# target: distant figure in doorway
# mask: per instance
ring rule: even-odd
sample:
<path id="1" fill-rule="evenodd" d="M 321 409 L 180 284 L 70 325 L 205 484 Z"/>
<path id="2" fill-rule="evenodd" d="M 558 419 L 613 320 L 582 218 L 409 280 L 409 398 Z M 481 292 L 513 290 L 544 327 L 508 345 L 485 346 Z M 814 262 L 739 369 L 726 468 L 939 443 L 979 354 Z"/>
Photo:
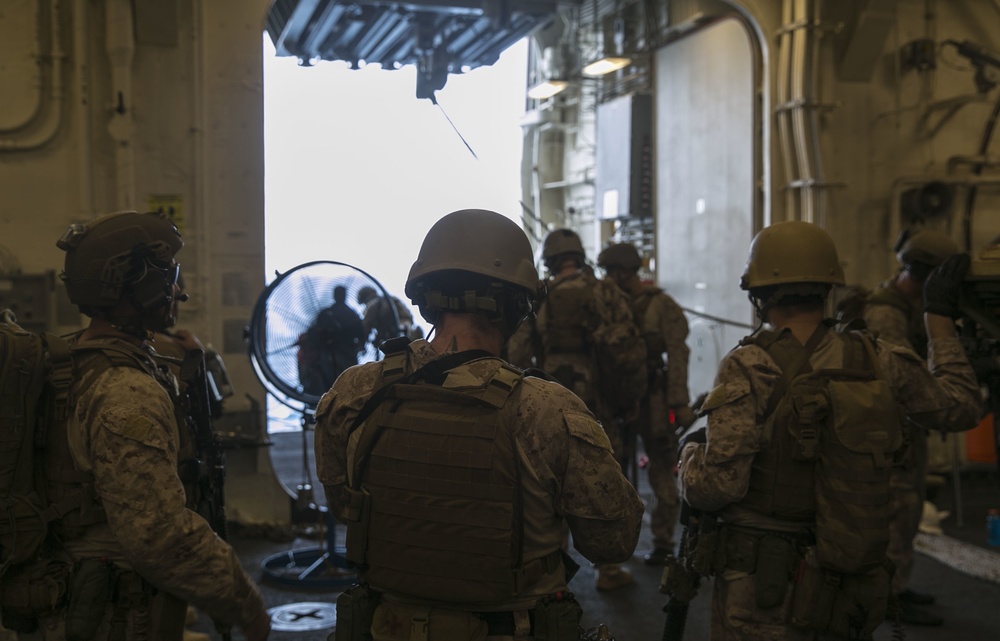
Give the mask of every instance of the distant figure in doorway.
<path id="1" fill-rule="evenodd" d="M 357 303 L 365 307 L 363 322 L 365 334 L 372 344 L 377 347 L 384 341 L 399 336 L 406 336 L 412 340 L 423 338 L 423 330 L 418 326 L 414 325 L 414 320 L 411 312 L 401 300 L 393 296 L 384 297 L 379 295 L 373 287 L 365 286 L 360 289 L 357 295 Z M 394 307 L 397 318 L 391 313 Z"/>
<path id="2" fill-rule="evenodd" d="M 320 311 L 307 331 L 300 336 L 298 342 L 298 362 L 300 381 L 305 394 L 320 396 L 328 390 L 339 375 L 347 368 L 358 363 L 358 356 L 366 344 L 366 336 L 361 317 L 346 303 L 347 291 L 344 286 L 335 286 L 333 294 L 334 304 Z"/>

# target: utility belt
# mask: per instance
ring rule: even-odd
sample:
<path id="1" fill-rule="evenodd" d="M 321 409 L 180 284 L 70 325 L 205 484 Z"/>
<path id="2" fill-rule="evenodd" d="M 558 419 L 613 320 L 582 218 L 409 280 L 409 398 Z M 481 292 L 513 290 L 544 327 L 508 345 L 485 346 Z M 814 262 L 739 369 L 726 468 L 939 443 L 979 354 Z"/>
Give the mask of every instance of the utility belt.
<path id="1" fill-rule="evenodd" d="M 881 565 L 861 574 L 844 574 L 821 567 L 811 535 L 724 525 L 719 540 L 719 551 L 715 556 L 717 570 L 734 570 L 754 575 L 755 605 L 761 609 L 773 609 L 789 602 L 788 623 L 797 628 L 819 632 L 829 632 L 847 639 L 869 639 L 873 631 L 884 620 L 890 594 L 894 565 L 887 558 Z M 790 600 L 786 600 L 790 587 L 793 591 Z"/>
<path id="2" fill-rule="evenodd" d="M 155 592 L 154 588 L 134 572 L 120 569 L 112 563 L 96 558 L 87 558 L 72 564 L 43 559 L 5 575 L 0 593 L 0 611 L 4 628 L 28 635 L 37 629 L 39 618 L 61 613 L 65 620 L 66 638 L 71 640 L 91 640 L 106 617 L 108 606 L 113 607 L 108 641 L 125 641 L 128 627 L 134 632 L 145 624 L 148 632 L 148 611 L 150 598 Z"/>
<path id="3" fill-rule="evenodd" d="M 582 617 L 582 609 L 571 592 L 563 592 L 538 599 L 533 610 L 487 612 L 469 612 L 429 606 L 404 607 L 408 613 L 409 631 L 404 620 L 399 638 L 411 641 L 448 641 L 455 638 L 524 640 L 536 638 L 552 641 L 578 641 L 581 637 L 580 621 Z M 382 594 L 363 583 L 346 590 L 337 599 L 337 628 L 330 641 L 371 641 L 373 624 L 379 604 L 383 602 Z M 394 629 L 399 627 L 397 621 L 387 627 Z M 386 601 L 386 606 L 401 605 Z"/>

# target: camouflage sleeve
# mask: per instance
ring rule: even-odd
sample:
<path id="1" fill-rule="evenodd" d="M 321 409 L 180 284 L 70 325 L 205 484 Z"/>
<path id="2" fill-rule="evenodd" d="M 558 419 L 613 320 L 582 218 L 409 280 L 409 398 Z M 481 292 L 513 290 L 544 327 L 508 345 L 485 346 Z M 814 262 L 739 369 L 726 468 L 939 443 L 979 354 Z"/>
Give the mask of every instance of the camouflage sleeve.
<path id="1" fill-rule="evenodd" d="M 767 402 L 775 385 L 780 377 L 780 371 L 764 351 L 756 347 L 743 347 L 729 354 L 721 363 L 715 386 L 706 399 L 702 409 L 708 414 L 707 444 L 688 443 L 682 450 L 680 460 L 680 478 L 684 500 L 692 507 L 707 511 L 716 511 L 743 498 L 748 488 L 753 458 L 761 448 L 762 434 L 761 425 Z"/>
<path id="2" fill-rule="evenodd" d="M 881 339 L 894 345 L 905 346 L 913 350 L 914 346 L 910 343 L 908 321 L 907 317 L 903 311 L 891 305 L 869 303 L 864 308 L 863 317 L 866 327 Z"/>
<path id="3" fill-rule="evenodd" d="M 668 358 L 666 403 L 669 407 L 688 405 L 690 399 L 688 386 L 689 348 L 686 343 L 689 330 L 687 320 L 681 307 L 667 293 L 654 297 L 650 312 L 655 314 L 657 327 L 651 329 L 658 332 L 663 336 Z"/>
<path id="4" fill-rule="evenodd" d="M 958 339 L 950 337 L 931 340 L 929 344 L 929 358 L 926 364 L 912 350 L 878 341 L 879 355 L 883 366 L 893 384 L 897 398 L 910 418 L 926 428 L 944 431 L 962 431 L 974 428 L 982 417 L 982 395 L 974 372 Z"/>
<path id="5" fill-rule="evenodd" d="M 610 442 L 599 422 L 578 398 L 557 384 L 528 377 L 526 385 L 531 393 L 524 393 L 518 417 L 522 428 L 518 433 L 519 444 L 534 477 L 552 492 L 555 510 L 567 520 L 576 549 L 594 563 L 622 562 L 631 556 L 638 541 L 644 507 L 635 490 L 624 476 L 612 453 Z"/>
<path id="6" fill-rule="evenodd" d="M 124 556 L 138 573 L 154 585 L 196 606 L 222 624 L 248 626 L 263 610 L 262 597 L 232 548 L 219 538 L 203 518 L 185 507 L 185 492 L 177 473 L 177 434 L 172 405 L 166 393 L 153 379 L 130 368 L 111 368 L 95 383 L 90 407 L 94 408 L 88 425 L 89 451 L 97 490 Z"/>
<path id="7" fill-rule="evenodd" d="M 340 518 L 347 503 L 347 490 L 349 481 L 348 454 L 351 424 L 373 392 L 381 371 L 379 362 L 357 367 L 349 368 L 337 379 L 330 391 L 321 398 L 316 410 L 316 422 L 314 438 L 314 449 L 318 479 L 323 485 L 329 509 L 332 515 Z"/>

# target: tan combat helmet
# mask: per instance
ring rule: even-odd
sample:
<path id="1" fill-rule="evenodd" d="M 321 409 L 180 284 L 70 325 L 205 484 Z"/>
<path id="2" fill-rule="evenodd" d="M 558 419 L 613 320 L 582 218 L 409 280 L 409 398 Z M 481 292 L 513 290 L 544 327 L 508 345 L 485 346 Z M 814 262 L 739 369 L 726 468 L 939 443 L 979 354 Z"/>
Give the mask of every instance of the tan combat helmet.
<path id="1" fill-rule="evenodd" d="M 959 253 L 960 249 L 955 241 L 945 234 L 935 230 L 925 229 L 914 232 L 905 229 L 900 235 L 894 247 L 897 259 L 901 265 L 907 266 L 918 263 L 932 267 L 936 267 L 945 261 L 950 256 Z"/>
<path id="2" fill-rule="evenodd" d="M 630 243 L 617 243 L 609 246 L 602 251 L 598 257 L 598 265 L 606 270 L 618 268 L 630 271 L 637 271 L 642 265 L 642 261 L 638 251 L 634 245 Z"/>
<path id="3" fill-rule="evenodd" d="M 801 284 L 843 285 L 845 281 L 844 275 L 833 240 L 825 230 L 814 224 L 798 221 L 788 221 L 774 224 L 760 231 L 752 241 L 745 270 L 740 280 L 741 289 L 747 290 L 776 285 Z"/>
<path id="4" fill-rule="evenodd" d="M 72 224 L 56 245 L 66 252 L 64 271 L 60 276 L 64 282 L 71 302 L 83 308 L 113 307 L 126 296 L 141 312 L 153 309 L 171 301 L 173 288 L 179 273 L 174 257 L 183 245 L 178 229 L 164 214 L 127 211 L 100 216 L 87 224 Z"/>
<path id="5" fill-rule="evenodd" d="M 543 242 L 542 253 L 543 261 L 547 262 L 552 258 L 565 254 L 579 254 L 581 261 L 585 256 L 585 252 L 580 238 L 577 233 L 569 229 L 557 229 L 549 233 Z"/>
<path id="6" fill-rule="evenodd" d="M 502 329 L 511 333 L 530 311 L 531 302 L 537 294 L 539 281 L 529 240 L 522 229 L 510 219 L 492 211 L 469 209 L 450 213 L 434 224 L 425 237 L 416 260 L 411 267 L 405 286 L 405 293 L 427 321 L 434 324 L 442 311 L 463 312 L 485 312 L 496 320 L 503 320 Z M 475 291 L 463 291 L 468 287 L 474 287 Z"/>

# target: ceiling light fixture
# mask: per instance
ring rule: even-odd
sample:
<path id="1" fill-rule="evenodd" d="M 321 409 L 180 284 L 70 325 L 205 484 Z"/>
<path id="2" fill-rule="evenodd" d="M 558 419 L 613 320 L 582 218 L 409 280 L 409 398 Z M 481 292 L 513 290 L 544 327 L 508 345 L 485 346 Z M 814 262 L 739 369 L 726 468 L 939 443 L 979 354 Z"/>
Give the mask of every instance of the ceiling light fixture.
<path id="1" fill-rule="evenodd" d="M 606 57 L 589 64 L 582 68 L 582 74 L 593 77 L 602 76 L 625 67 L 631 64 L 631 59 L 626 57 Z"/>
<path id="2" fill-rule="evenodd" d="M 544 100 L 554 96 L 566 89 L 569 83 L 565 80 L 558 80 L 554 79 L 541 82 L 531 87 L 527 93 L 528 97 L 535 100 Z"/>

